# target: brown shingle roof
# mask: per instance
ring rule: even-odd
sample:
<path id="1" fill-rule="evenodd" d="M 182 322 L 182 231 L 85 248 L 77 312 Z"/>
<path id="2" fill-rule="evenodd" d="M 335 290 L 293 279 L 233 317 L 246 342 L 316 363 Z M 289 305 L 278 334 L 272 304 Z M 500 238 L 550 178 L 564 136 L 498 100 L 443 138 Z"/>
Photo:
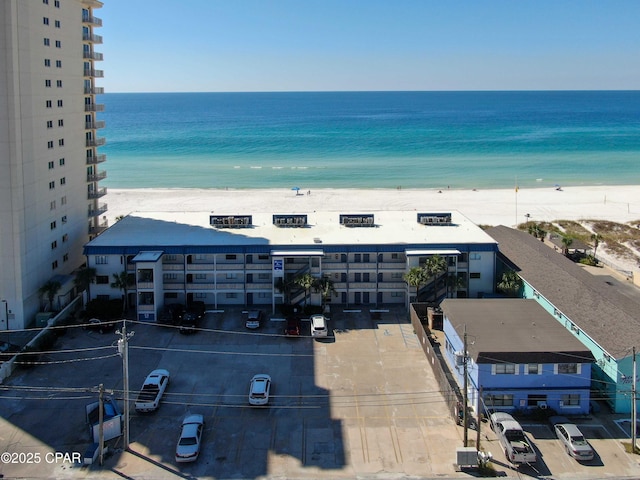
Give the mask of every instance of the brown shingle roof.
<path id="1" fill-rule="evenodd" d="M 486 232 L 498 241 L 500 254 L 516 267 L 519 275 L 583 331 L 615 358 L 627 356 L 629 348 L 634 345 L 640 345 L 640 299 L 623 294 L 608 277 L 595 276 L 586 271 L 561 254 L 553 250 L 527 233 L 503 226 L 489 228 Z"/>

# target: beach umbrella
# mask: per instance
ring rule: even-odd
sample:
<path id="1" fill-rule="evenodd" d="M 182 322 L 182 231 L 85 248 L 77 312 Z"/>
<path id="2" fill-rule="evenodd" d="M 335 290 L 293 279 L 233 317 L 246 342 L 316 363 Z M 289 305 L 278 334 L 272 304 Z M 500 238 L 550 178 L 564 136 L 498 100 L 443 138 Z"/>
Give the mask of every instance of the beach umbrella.
<path id="1" fill-rule="evenodd" d="M 292 187 L 291 190 L 296 191 L 297 194 L 300 189 L 299 187 L 295 186 L 296 187 Z"/>

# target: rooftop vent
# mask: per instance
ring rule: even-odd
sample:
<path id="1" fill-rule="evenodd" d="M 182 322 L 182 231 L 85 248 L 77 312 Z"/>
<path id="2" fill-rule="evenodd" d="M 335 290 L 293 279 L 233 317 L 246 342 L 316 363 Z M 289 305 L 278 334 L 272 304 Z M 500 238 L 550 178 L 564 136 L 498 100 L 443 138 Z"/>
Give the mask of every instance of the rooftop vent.
<path id="1" fill-rule="evenodd" d="M 304 227 L 308 226 L 306 214 L 296 214 L 288 215 L 273 215 L 273 225 L 280 227 Z"/>
<path id="2" fill-rule="evenodd" d="M 375 227 L 374 214 L 341 214 L 339 218 L 340 218 L 340 224 L 347 227 Z"/>
<path id="3" fill-rule="evenodd" d="M 417 213 L 417 223 L 424 225 L 446 225 L 444 226 L 452 225 L 452 213 Z"/>
<path id="4" fill-rule="evenodd" d="M 250 215 L 229 216 L 219 215 L 210 215 L 210 225 L 216 228 L 247 228 L 252 226 L 252 216 Z"/>

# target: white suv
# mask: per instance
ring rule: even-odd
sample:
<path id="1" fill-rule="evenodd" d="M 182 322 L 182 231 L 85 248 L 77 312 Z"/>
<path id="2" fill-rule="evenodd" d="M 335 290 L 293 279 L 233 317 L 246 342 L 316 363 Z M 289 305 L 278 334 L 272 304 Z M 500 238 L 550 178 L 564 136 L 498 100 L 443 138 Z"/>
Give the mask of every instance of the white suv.
<path id="1" fill-rule="evenodd" d="M 312 337 L 327 337 L 328 333 L 327 326 L 327 319 L 321 313 L 316 315 L 312 315 L 310 319 L 311 321 L 311 333 Z"/>

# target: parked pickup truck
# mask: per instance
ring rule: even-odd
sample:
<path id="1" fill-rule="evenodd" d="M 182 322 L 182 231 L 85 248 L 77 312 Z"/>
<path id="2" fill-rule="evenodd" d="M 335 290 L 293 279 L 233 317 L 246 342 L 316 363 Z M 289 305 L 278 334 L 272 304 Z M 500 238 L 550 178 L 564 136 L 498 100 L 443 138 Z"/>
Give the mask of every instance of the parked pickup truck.
<path id="1" fill-rule="evenodd" d="M 534 463 L 537 461 L 536 453 L 521 426 L 510 414 L 502 412 L 496 412 L 490 415 L 490 422 L 492 430 L 495 432 L 500 442 L 504 448 L 505 455 L 508 461 L 515 465 Z"/>
<path id="2" fill-rule="evenodd" d="M 170 375 L 168 371 L 163 369 L 158 369 L 151 372 L 146 378 L 135 402 L 135 409 L 139 412 L 150 412 L 156 410 L 169 382 Z"/>

